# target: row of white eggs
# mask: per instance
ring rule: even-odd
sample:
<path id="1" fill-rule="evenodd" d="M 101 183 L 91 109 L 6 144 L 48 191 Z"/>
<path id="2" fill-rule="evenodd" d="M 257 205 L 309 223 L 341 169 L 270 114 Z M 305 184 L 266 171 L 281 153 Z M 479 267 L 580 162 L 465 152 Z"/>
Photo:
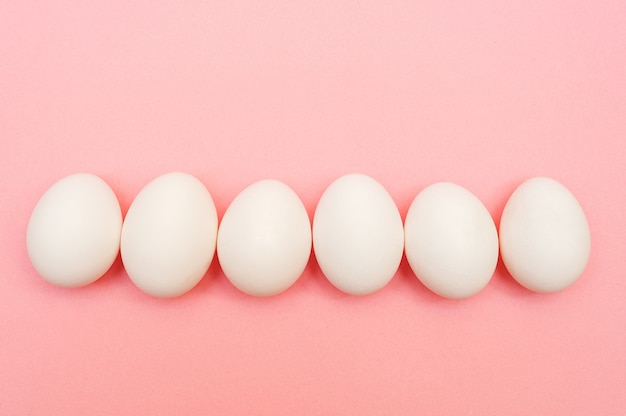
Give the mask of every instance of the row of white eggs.
<path id="1" fill-rule="evenodd" d="M 560 183 L 545 177 L 532 178 L 517 188 L 504 208 L 498 233 L 491 215 L 478 198 L 461 186 L 446 182 L 433 184 L 420 192 L 411 204 L 404 224 L 392 198 L 382 185 L 366 175 L 350 174 L 337 179 L 324 192 L 315 211 L 312 227 L 304 205 L 294 191 L 284 183 L 274 180 L 259 181 L 246 188 L 232 201 L 219 225 L 215 205 L 206 187 L 196 178 L 184 173 L 169 173 L 154 179 L 141 190 L 132 203 L 124 220 L 115 194 L 103 180 L 91 174 L 75 174 L 58 181 L 42 196 L 31 216 L 27 232 L 27 250 L 34 267 L 45 280 L 62 287 L 79 287 L 95 281 L 109 269 L 120 251 L 127 274 L 140 290 L 158 297 L 174 297 L 189 291 L 204 276 L 216 252 L 223 272 L 238 289 L 251 295 L 270 296 L 288 289 L 304 271 L 313 247 L 320 269 L 334 286 L 349 294 L 362 295 L 374 292 L 385 286 L 397 271 L 404 250 L 410 266 L 425 286 L 445 298 L 464 298 L 474 295 L 485 287 L 495 272 L 499 251 L 509 272 L 523 286 L 536 292 L 556 292 L 572 284 L 583 272 L 590 253 L 590 232 L 584 212 L 574 196 Z"/>

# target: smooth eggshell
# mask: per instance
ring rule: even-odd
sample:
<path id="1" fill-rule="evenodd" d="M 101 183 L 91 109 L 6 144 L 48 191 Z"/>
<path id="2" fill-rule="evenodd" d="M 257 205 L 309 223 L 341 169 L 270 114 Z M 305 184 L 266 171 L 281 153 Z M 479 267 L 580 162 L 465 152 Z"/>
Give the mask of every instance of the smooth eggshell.
<path id="1" fill-rule="evenodd" d="M 123 224 L 121 239 L 121 255 L 124 266 L 130 278 L 137 287 L 148 294 L 159 297 L 173 297 L 183 294 L 195 286 L 205 274 L 214 256 L 217 231 L 217 212 L 211 196 L 205 186 L 193 176 L 183 173 L 170 173 L 161 176 L 148 183 L 139 193 L 131 204 Z"/>
<path id="2" fill-rule="evenodd" d="M 463 187 L 452 183 L 444 182 L 431 185 L 420 192 L 410 206 L 405 223 L 405 252 L 410 266 L 421 282 L 432 291 L 446 298 L 466 298 L 479 292 L 487 285 L 494 273 L 498 258 L 498 235 L 493 219 L 486 208 L 477 197 Z"/>
<path id="3" fill-rule="evenodd" d="M 370 177 L 360 174 L 350 174 L 337 179 L 327 188 L 320 199 L 315 212 L 313 223 L 313 245 L 317 261 L 323 273 L 334 286 L 347 293 L 357 295 L 369 294 L 382 288 L 388 283 L 397 271 L 403 253 L 404 235 L 401 217 L 392 198 L 382 185 Z"/>
<path id="4" fill-rule="evenodd" d="M 81 173 L 68 176 L 58 181 L 48 189 L 38 202 L 30 218 L 27 230 L 27 251 L 33 265 L 39 274 L 49 282 L 62 287 L 78 287 L 86 285 L 98 279 L 109 269 L 117 256 L 119 250 L 122 215 L 117 198 L 106 182 L 92 174 Z"/>
<path id="5" fill-rule="evenodd" d="M 226 211 L 219 227 L 217 243 L 217 253 L 221 267 L 226 276 L 237 288 L 246 293 L 258 296 L 268 296 L 277 294 L 289 288 L 304 271 L 310 256 L 312 243 L 310 222 L 305 207 L 295 192 L 284 183 L 274 180 L 264 180 L 255 183 L 243 190 L 232 202 Z"/>
<path id="6" fill-rule="evenodd" d="M 571 285 L 582 275 L 589 258 L 591 242 L 589 226 L 585 215 L 581 206 L 572 193 L 560 183 L 552 179 L 544 177 L 537 177 L 528 180 L 520 185 L 513 193 L 505 205 L 500 222 L 500 248 L 503 261 L 507 269 L 518 282 L 530 290 L 547 293 L 559 291 Z"/>

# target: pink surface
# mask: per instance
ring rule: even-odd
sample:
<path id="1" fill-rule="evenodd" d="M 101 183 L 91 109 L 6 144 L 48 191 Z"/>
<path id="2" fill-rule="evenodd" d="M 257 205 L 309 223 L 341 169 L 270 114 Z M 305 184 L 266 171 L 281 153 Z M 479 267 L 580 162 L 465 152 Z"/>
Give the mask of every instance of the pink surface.
<path id="1" fill-rule="evenodd" d="M 626 3 L 619 1 L 504 2 L 492 0 L 473 2 L 241 2 L 67 2 L 0 2 L 0 347 L 0 415 L 138 415 L 222 413 L 245 414 L 416 414 L 515 414 L 626 415 L 626 214 Z M 116 191 L 125 212 L 137 191 L 154 176 L 178 169 L 198 176 L 213 194 L 220 216 L 237 193 L 255 180 L 272 177 L 287 182 L 301 195 L 311 215 L 324 188 L 339 175 L 355 171 L 372 175 L 388 188 L 404 217 L 411 199 L 425 186 L 439 180 L 457 181 L 480 197 L 497 220 L 512 189 L 531 175 L 551 175 L 571 189 L 585 209 L 592 231 L 592 254 L 586 273 L 572 288 L 555 295 L 536 295 L 518 286 L 501 266 L 485 291 L 467 301 L 448 301 L 431 294 L 412 274 L 405 260 L 390 285 L 375 295 L 359 298 L 341 294 L 326 281 L 313 259 L 297 284 L 277 298 L 256 299 L 237 292 L 214 263 L 205 279 L 187 295 L 171 301 L 149 298 L 132 285 L 118 260 L 108 274 L 90 287 L 74 290 L 53 288 L 37 276 L 26 256 L 25 231 L 30 212 L 46 187 L 67 174 L 84 171 L 101 175 Z"/>

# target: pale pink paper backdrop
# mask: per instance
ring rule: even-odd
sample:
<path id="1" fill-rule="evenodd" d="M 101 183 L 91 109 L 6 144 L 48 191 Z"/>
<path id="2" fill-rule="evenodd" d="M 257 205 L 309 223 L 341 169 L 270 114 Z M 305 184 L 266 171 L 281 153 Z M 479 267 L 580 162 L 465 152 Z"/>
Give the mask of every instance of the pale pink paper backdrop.
<path id="1" fill-rule="evenodd" d="M 134 1 L 0 2 L 0 415 L 314 414 L 493 414 L 626 415 L 626 173 L 626 3 L 619 1 L 529 2 L 525 1 L 429 2 L 320 1 L 298 2 L 138 2 Z M 575 193 L 587 213 L 593 236 L 592 256 L 584 276 L 572 287 L 558 295 L 535 295 L 516 284 L 501 265 L 485 291 L 467 301 L 450 301 L 435 296 L 415 279 L 405 260 L 390 285 L 375 295 L 358 298 L 342 294 L 325 280 L 313 258 L 300 280 L 288 292 L 270 299 L 256 299 L 237 292 L 214 263 L 204 280 L 189 293 L 173 301 L 148 298 L 130 283 L 118 259 L 109 273 L 90 287 L 74 290 L 54 288 L 36 275 L 25 252 L 25 230 L 30 212 L 45 189 L 66 174 L 84 171 L 99 174 L 112 185 L 126 211 L 135 194 L 152 178 L 177 169 L 199 176 L 213 194 L 220 216 L 237 193 L 255 180 L 274 178 L 285 181 L 301 195 L 311 215 L 324 188 L 339 175 L 355 171 L 371 175 L 388 188 L 404 217 L 411 199 L 426 185 L 443 180 L 458 182 L 480 197 L 498 221 L 504 202 L 517 185 L 530 176 L 549 175 L 561 181 Z"/>

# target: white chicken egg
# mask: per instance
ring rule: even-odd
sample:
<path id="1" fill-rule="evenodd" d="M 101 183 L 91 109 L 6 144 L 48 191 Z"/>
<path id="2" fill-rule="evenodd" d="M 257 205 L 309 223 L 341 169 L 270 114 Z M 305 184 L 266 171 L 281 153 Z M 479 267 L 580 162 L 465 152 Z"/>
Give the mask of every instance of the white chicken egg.
<path id="1" fill-rule="evenodd" d="M 382 185 L 370 177 L 360 174 L 350 174 L 337 179 L 326 189 L 318 203 L 313 220 L 313 245 L 317 261 L 323 273 L 334 286 L 348 294 L 361 295 L 372 293 L 384 287 L 396 273 L 403 253 L 404 233 L 402 222 L 399 212 L 392 198 Z"/>
<path id="2" fill-rule="evenodd" d="M 118 200 L 109 185 L 100 178 L 91 174 L 81 173 L 68 176 L 53 184 L 43 195 L 32 212 L 28 225 L 26 238 L 28 254 L 33 265 L 37 271 L 46 281 L 62 287 L 80 287 L 93 282 L 103 275 L 111 266 L 119 251 L 122 216 Z"/>
<path id="3" fill-rule="evenodd" d="M 135 285 L 144 292 L 157 297 L 172 297 L 180 295 L 190 290 L 199 282 L 206 272 L 214 256 L 217 231 L 217 215 L 215 206 L 210 194 L 204 185 L 192 175 L 176 172 L 163 175 L 151 181 L 138 194 L 130 206 L 122 227 L 121 244 L 121 254 L 123 263 L 128 275 Z"/>
<path id="4" fill-rule="evenodd" d="M 582 274 L 589 259 L 591 243 L 590 229 L 582 207 L 571 192 L 557 181 L 546 177 L 536 177 L 523 182 L 513 193 L 505 205 L 500 222 L 500 249 L 504 264 L 515 280 L 530 290 L 547 293 L 560 291 L 574 283 Z"/>
<path id="5" fill-rule="evenodd" d="M 410 266 L 421 282 L 432 291 L 444 297 L 456 299 L 469 297 L 481 291 L 489 282 L 495 270 L 498 257 L 498 236 L 494 222 L 487 209 L 476 196 L 461 186 L 446 181 L 428 186 L 418 194 L 410 206 L 405 223 L 405 252 Z"/>
<path id="6" fill-rule="evenodd" d="M 303 272 L 310 257 L 312 241 L 310 220 L 303 204 L 295 192 L 284 183 L 274 180 L 262 180 L 251 185 L 242 191 L 232 202 L 226 211 L 219 227 L 217 243 L 217 254 L 222 269 L 226 276 L 237 288 L 246 293 L 258 296 L 269 296 L 277 294 L 289 288 Z"/>

